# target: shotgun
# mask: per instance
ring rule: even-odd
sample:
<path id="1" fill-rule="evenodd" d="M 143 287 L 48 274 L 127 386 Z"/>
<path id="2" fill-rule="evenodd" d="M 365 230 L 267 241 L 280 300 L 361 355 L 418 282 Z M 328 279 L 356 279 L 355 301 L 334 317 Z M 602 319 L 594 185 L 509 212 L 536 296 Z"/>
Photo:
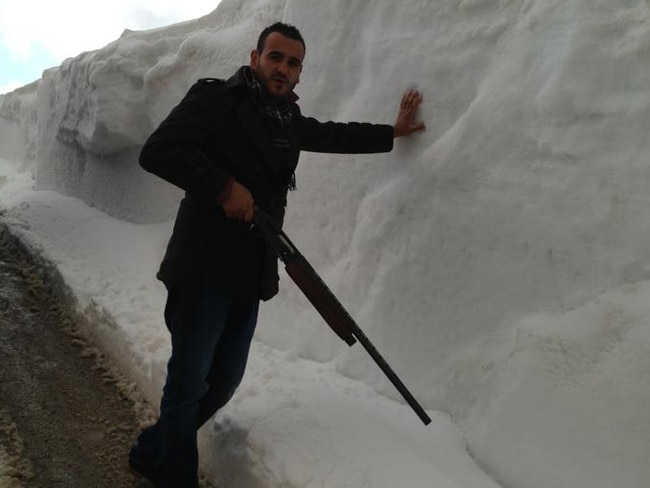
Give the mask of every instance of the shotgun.
<path id="1" fill-rule="evenodd" d="M 354 345 L 358 340 L 425 425 L 429 424 L 431 420 L 424 410 L 383 357 L 302 254 L 298 250 L 274 219 L 261 209 L 257 209 L 253 218 L 253 227 L 258 229 L 283 263 L 288 274 L 335 333 L 350 346 Z"/>

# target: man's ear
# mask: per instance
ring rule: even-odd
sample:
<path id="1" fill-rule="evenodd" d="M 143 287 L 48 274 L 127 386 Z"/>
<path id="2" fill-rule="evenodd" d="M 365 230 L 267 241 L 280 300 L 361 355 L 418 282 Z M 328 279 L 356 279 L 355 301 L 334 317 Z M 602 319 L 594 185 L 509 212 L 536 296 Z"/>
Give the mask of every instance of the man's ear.
<path id="1" fill-rule="evenodd" d="M 252 50 L 250 56 L 250 67 L 254 70 L 256 69 L 259 61 L 259 52 L 256 50 Z"/>

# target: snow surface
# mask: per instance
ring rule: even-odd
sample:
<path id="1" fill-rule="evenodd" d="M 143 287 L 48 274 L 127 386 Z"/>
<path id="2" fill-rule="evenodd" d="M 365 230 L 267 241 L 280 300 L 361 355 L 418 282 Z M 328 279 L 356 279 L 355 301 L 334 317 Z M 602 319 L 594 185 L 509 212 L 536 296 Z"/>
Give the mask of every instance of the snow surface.
<path id="1" fill-rule="evenodd" d="M 364 2 L 301 0 L 224 0 L 212 14 L 197 20 L 150 31 L 128 32 L 101 50 L 86 53 L 46 72 L 41 81 L 0 98 L 0 205 L 12 230 L 57 267 L 92 326 L 89 332 L 155 404 L 158 398 L 170 345 L 161 318 L 165 294 L 154 275 L 170 232 L 180 192 L 140 169 L 135 161 L 142 142 L 198 77 L 226 77 L 247 60 L 259 30 L 278 18 L 297 25 L 306 37 L 307 57 L 298 91 L 303 112 L 321 119 L 393 122 L 401 91 L 415 84 L 426 95 L 421 114 L 428 126 L 424 134 L 398 141 L 392 154 L 354 157 L 303 153 L 298 173 L 298 191 L 291 194 L 285 229 L 434 418 L 431 426 L 424 428 L 360 347 L 348 348 L 328 329 L 284 274 L 279 297 L 263 306 L 249 369 L 237 396 L 203 432 L 201 442 L 203 467 L 224 486 L 367 487 L 647 488 L 650 477 L 650 223 L 649 168 L 650 142 L 650 2 L 646 0 L 417 0 Z"/>

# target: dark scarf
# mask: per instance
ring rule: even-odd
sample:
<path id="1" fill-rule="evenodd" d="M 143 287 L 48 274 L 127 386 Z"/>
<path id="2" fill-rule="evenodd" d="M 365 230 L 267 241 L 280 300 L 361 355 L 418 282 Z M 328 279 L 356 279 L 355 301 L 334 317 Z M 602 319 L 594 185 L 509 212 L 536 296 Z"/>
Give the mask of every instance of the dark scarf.
<path id="1" fill-rule="evenodd" d="M 274 100 L 265 92 L 263 87 L 257 78 L 253 74 L 251 69 L 247 67 L 244 71 L 244 75 L 251 93 L 253 101 L 259 113 L 261 114 L 270 137 L 273 150 L 277 153 L 280 158 L 283 158 L 290 147 L 289 136 L 289 126 L 293 116 L 291 106 L 288 100 Z M 289 176 L 288 186 L 290 190 L 296 190 L 295 172 Z"/>

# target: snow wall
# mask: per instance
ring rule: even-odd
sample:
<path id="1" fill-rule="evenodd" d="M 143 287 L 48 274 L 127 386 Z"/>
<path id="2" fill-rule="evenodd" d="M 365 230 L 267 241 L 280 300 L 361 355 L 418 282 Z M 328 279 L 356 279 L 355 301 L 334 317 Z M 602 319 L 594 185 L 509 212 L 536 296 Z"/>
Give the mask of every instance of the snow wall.
<path id="1" fill-rule="evenodd" d="M 332 156 L 303 153 L 298 174 L 298 191 L 291 193 L 286 229 L 426 407 L 449 412 L 464 431 L 473 456 L 504 486 L 523 488 L 642 488 L 650 477 L 650 245 L 650 137 L 650 2 L 646 0 L 407 0 L 402 1 L 224 0 L 212 14 L 197 20 L 147 32 L 127 32 L 100 51 L 85 53 L 45 72 L 41 81 L 0 98 L 1 156 L 36 162 L 36 187 L 74 196 L 118 218 L 142 224 L 172 219 L 181 193 L 137 167 L 137 152 L 148 135 L 196 79 L 205 76 L 227 77 L 247 60 L 259 30 L 273 21 L 282 19 L 302 29 L 308 49 L 299 92 L 303 112 L 321 119 L 393 122 L 402 90 L 416 84 L 426 96 L 421 115 L 428 125 L 425 134 L 398 141 L 392 154 L 369 156 Z M 361 380 L 397 399 L 392 387 L 362 354 L 353 354 L 326 328 L 285 276 L 281 295 L 263 308 L 259 340 L 316 361 L 334 361 L 342 374 Z"/>

